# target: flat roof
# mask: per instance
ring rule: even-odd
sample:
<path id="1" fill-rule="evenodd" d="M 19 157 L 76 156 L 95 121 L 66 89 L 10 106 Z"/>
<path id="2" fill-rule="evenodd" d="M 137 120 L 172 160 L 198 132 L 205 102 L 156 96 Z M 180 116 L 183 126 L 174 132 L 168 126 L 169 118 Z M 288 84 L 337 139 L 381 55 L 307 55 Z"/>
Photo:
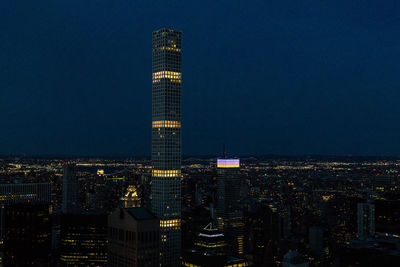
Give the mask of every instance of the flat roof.
<path id="1" fill-rule="evenodd" d="M 126 212 L 127 212 L 136 219 L 139 220 L 145 220 L 156 219 L 158 218 L 145 208 L 141 207 L 137 207 L 139 208 L 125 208 Z"/>

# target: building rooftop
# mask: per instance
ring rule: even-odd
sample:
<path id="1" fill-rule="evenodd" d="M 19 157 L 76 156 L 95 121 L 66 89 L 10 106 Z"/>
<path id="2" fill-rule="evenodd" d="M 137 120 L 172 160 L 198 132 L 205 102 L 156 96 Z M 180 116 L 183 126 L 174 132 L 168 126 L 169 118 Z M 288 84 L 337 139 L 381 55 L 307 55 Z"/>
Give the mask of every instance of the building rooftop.
<path id="1" fill-rule="evenodd" d="M 145 208 L 141 207 L 139 208 L 127 208 L 125 209 L 126 211 L 127 212 L 137 220 L 145 220 L 156 219 L 158 218 Z"/>

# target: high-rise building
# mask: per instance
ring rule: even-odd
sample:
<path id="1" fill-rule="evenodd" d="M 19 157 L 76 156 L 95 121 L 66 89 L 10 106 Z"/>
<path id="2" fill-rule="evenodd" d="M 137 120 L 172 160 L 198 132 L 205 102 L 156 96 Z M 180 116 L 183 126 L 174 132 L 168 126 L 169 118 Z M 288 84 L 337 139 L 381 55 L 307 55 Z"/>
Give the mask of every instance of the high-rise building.
<path id="1" fill-rule="evenodd" d="M 78 200 L 79 192 L 79 187 L 76 175 L 75 166 L 75 164 L 66 164 L 63 168 L 63 186 L 62 190 L 63 194 L 62 205 L 62 212 L 65 213 L 77 213 L 79 210 L 79 204 Z"/>
<path id="2" fill-rule="evenodd" d="M 159 231 L 160 227 L 159 219 L 145 208 L 121 208 L 108 216 L 108 266 L 113 267 L 159 267 L 159 257 L 160 235 Z"/>
<path id="3" fill-rule="evenodd" d="M 51 251 L 51 225 L 50 218 L 52 210 L 50 204 L 26 203 L 5 204 L 2 209 L 2 237 L 1 248 L 3 255 L 3 260 L 4 266 L 49 266 Z"/>
<path id="4" fill-rule="evenodd" d="M 241 184 L 240 173 L 240 159 L 218 159 L 217 164 L 217 170 L 218 174 L 217 181 L 218 185 L 217 200 L 217 218 L 218 226 L 223 232 L 227 242 L 231 247 L 231 249 L 235 255 L 240 255 L 244 254 L 244 229 L 243 210 L 240 195 Z"/>
<path id="5" fill-rule="evenodd" d="M 365 239 L 369 237 L 373 237 L 375 234 L 375 205 L 372 203 L 366 202 L 368 203 L 358 203 L 357 208 L 357 222 L 358 238 L 361 239 Z"/>
<path id="6" fill-rule="evenodd" d="M 59 266 L 107 266 L 107 215 L 105 214 L 91 213 L 93 214 L 60 214 L 57 219 L 59 220 L 60 230 L 59 262 Z"/>
<path id="7" fill-rule="evenodd" d="M 181 236 L 181 77 L 181 32 L 168 29 L 163 29 L 153 32 L 153 44 L 152 57 L 153 61 L 152 70 L 152 164 L 152 189 L 151 187 L 152 200 L 151 204 L 153 213 L 160 219 L 160 228 L 161 242 L 160 246 L 161 266 L 179 266 L 180 262 Z"/>
<path id="8" fill-rule="evenodd" d="M 39 265 L 44 262 L 48 261 L 49 245 L 51 240 L 49 219 L 52 208 L 51 203 L 51 183 L 20 183 L 16 184 L 0 184 L 0 254 L 1 260 L 7 265 L 13 265 L 18 264 L 23 265 L 29 262 Z M 28 247 L 33 248 L 31 251 L 27 251 Z"/>

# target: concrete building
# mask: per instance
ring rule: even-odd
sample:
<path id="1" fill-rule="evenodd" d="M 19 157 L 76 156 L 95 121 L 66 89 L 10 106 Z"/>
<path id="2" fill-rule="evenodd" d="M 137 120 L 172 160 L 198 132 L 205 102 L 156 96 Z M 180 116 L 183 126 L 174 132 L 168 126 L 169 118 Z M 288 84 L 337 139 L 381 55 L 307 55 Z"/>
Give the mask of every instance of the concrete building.
<path id="1" fill-rule="evenodd" d="M 159 267 L 160 228 L 160 221 L 150 212 L 144 208 L 121 208 L 108 216 L 108 266 L 123 267 Z"/>
<path id="2" fill-rule="evenodd" d="M 61 214 L 56 218 L 60 226 L 60 241 L 59 262 L 60 266 L 107 266 L 107 214 L 90 213 L 92 214 Z"/>

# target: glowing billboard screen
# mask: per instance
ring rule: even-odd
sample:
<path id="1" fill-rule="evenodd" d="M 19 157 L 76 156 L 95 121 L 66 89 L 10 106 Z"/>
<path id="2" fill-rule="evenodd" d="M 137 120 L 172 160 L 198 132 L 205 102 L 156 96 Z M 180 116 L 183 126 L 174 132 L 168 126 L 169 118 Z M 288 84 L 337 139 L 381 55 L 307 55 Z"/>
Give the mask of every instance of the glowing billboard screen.
<path id="1" fill-rule="evenodd" d="M 220 168 L 239 168 L 240 166 L 240 160 L 238 159 L 218 159 L 217 162 L 217 167 Z"/>

